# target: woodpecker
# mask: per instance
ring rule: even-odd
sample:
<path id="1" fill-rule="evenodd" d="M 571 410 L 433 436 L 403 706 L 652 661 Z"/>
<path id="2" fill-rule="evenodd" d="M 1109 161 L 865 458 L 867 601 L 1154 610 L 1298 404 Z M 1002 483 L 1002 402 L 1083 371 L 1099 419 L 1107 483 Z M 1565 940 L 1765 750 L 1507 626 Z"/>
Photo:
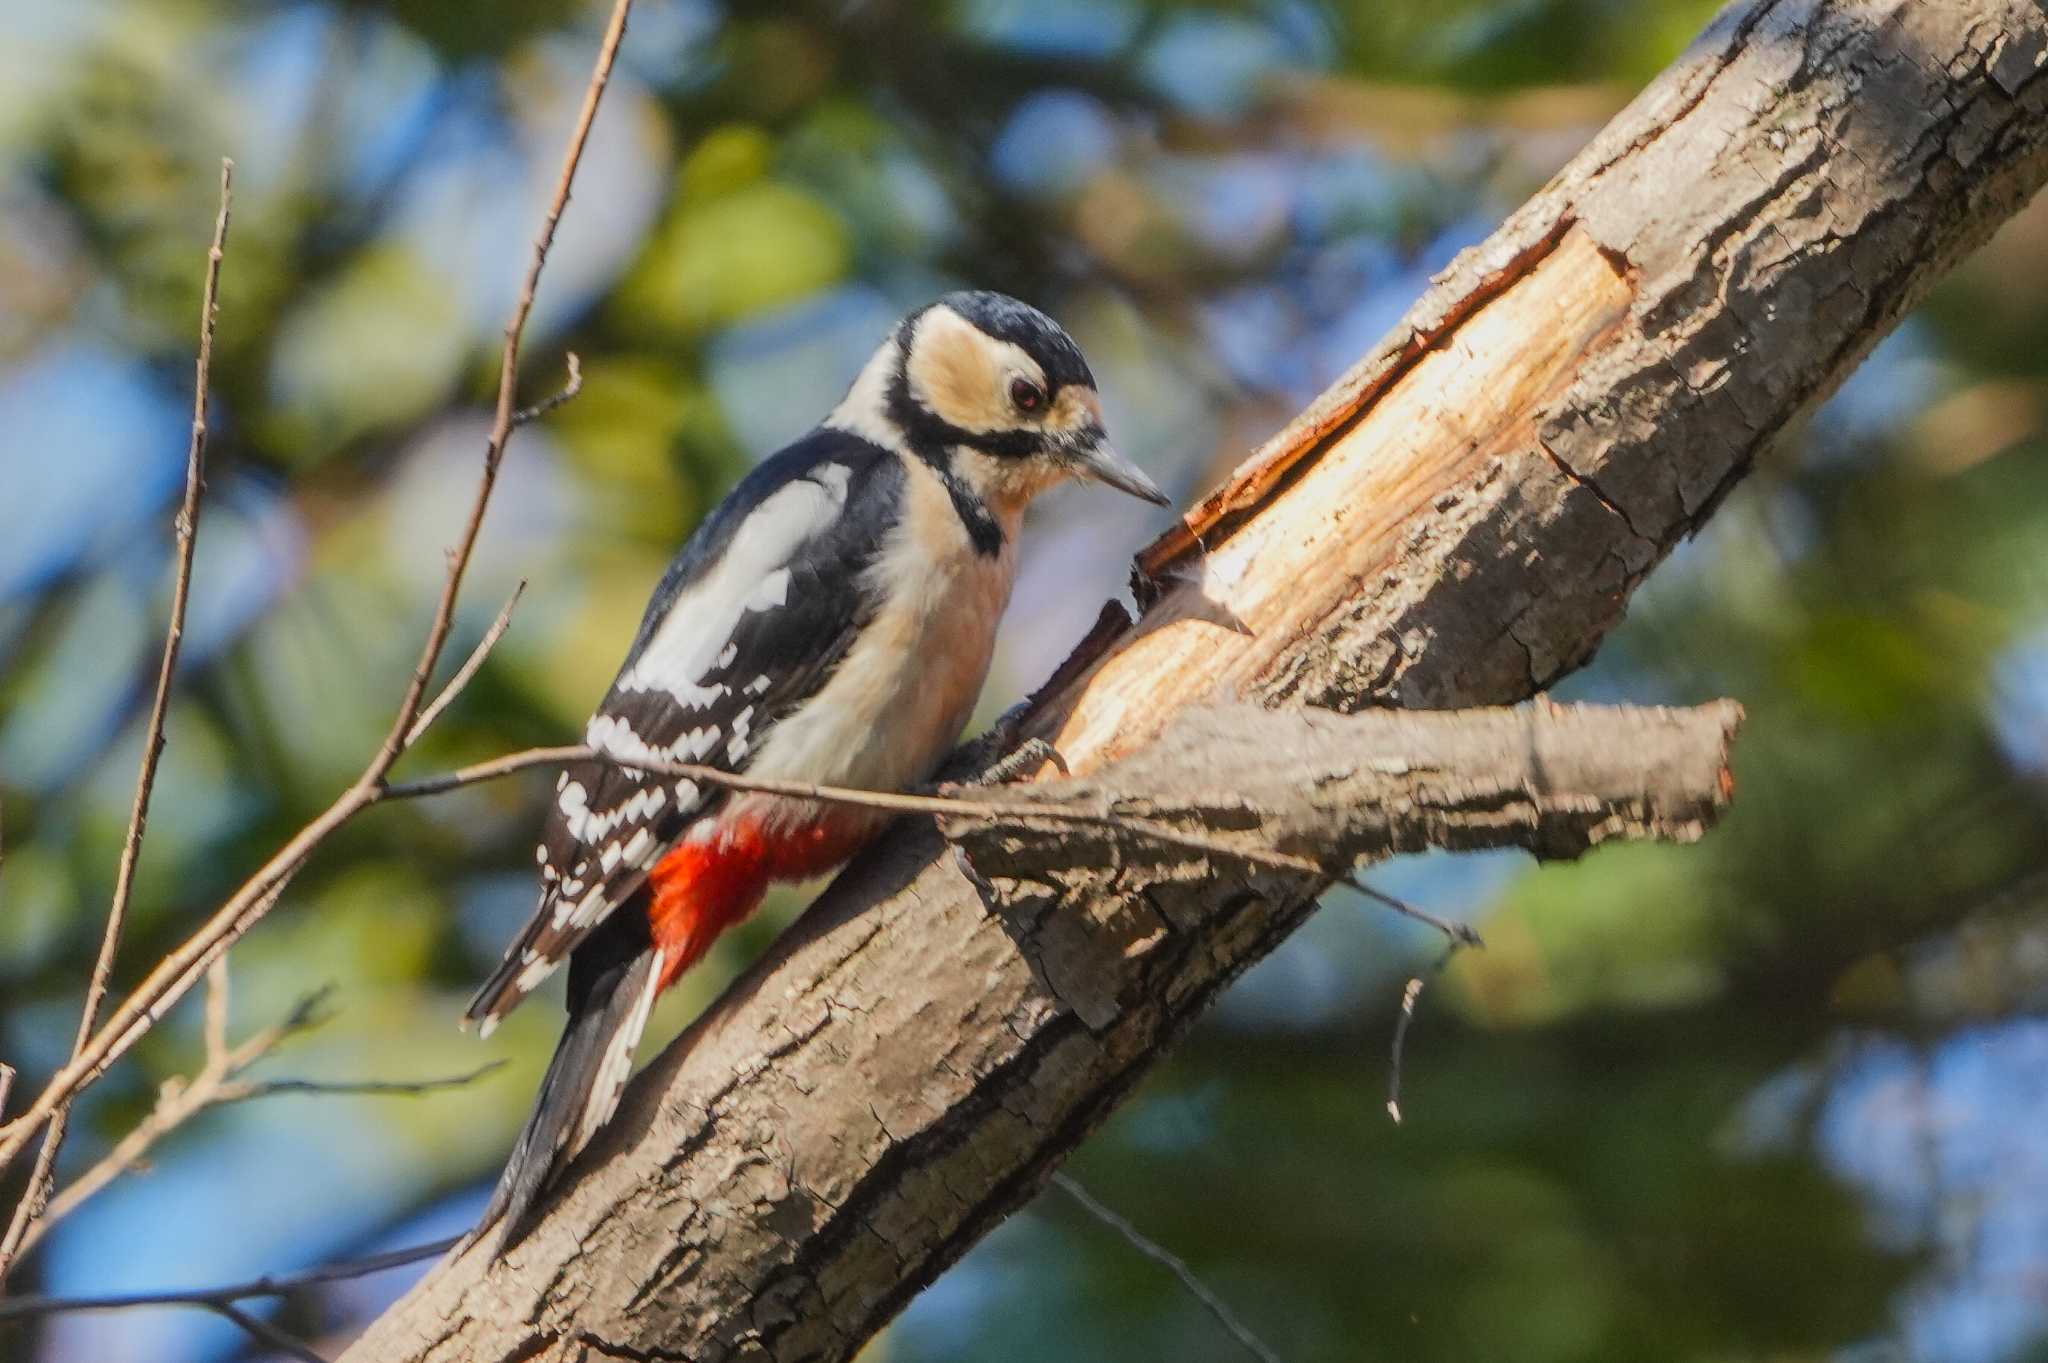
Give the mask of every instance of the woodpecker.
<path id="1" fill-rule="evenodd" d="M 585 730 L 588 746 L 621 761 L 691 762 L 758 776 L 889 791 L 926 781 L 959 735 L 982 688 L 1014 577 L 1018 531 L 1027 503 L 1050 486 L 1081 476 L 1164 506 L 1167 496 L 1107 443 L 1095 381 L 1077 344 L 1044 312 L 996 292 L 955 292 L 909 315 L 893 329 L 822 424 L 752 470 L 694 531 L 657 586 L 619 673 Z M 654 999 L 700 959 L 723 930 L 750 915 L 771 883 L 812 878 L 842 863 L 878 832 L 889 816 L 872 810 L 737 792 L 594 760 L 563 770 L 537 855 L 539 906 L 469 1006 L 465 1020 L 488 1032 L 566 959 L 568 1024 L 478 1232 L 504 1221 L 501 1248 L 519 1237 L 547 1184 L 613 1115 Z"/>

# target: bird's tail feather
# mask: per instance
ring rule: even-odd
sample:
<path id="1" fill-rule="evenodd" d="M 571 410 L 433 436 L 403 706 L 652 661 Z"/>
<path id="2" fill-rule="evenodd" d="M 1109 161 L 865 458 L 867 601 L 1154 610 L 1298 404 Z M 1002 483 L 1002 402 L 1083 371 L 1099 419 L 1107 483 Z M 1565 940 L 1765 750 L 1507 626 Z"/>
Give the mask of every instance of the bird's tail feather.
<path id="1" fill-rule="evenodd" d="M 641 949 L 584 967 L 583 959 L 571 959 L 568 1022 L 541 1086 L 538 1099 L 474 1234 L 481 1235 L 500 1220 L 504 1224 L 495 1252 L 501 1254 L 526 1234 L 541 1196 L 559 1170 L 570 1162 L 615 1112 L 663 973 L 664 953 L 657 949 Z"/>

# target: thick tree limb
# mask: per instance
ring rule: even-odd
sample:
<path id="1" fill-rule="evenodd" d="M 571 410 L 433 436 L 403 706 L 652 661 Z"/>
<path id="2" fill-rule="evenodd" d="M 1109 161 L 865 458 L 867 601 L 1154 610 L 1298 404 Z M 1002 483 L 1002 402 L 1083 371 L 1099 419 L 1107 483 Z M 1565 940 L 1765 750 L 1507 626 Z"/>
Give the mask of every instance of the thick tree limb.
<path id="1" fill-rule="evenodd" d="M 1736 5 L 1536 199 L 1450 269 L 1391 338 L 1141 560 L 1140 621 L 1113 610 L 1042 695 L 1029 722 L 1083 774 L 1150 741 L 1193 702 L 1220 693 L 1267 705 L 1458 707 L 1522 700 L 1587 658 L 1652 566 L 1711 512 L 1765 444 L 1822 398 L 1954 262 L 2048 179 L 2048 13 L 2024 0 L 1756 0 Z M 475 1252 L 442 1267 L 367 1332 L 348 1357 L 366 1360 L 636 1358 L 842 1360 L 1048 1176 L 1227 983 L 1308 916 L 1317 886 L 1294 874 L 1187 861 L 1125 868 L 1112 909 L 1151 915 L 1142 950 L 1090 963 L 1110 1008 L 1083 1013 L 1033 966 L 1033 923 L 985 906 L 931 829 L 907 823 L 840 878 L 798 926 L 644 1075 L 536 1231 L 495 1267 Z"/>
<path id="2" fill-rule="evenodd" d="M 1688 709 L 1538 703 L 1529 706 L 1440 712 L 1372 711 L 1351 715 L 1308 709 L 1268 710 L 1242 703 L 1198 706 L 1184 712 L 1158 740 L 1090 776 L 1003 789 L 1003 817 L 946 819 L 947 836 L 967 844 L 984 874 L 1039 879 L 1100 851 L 1104 861 L 1140 850 L 1106 816 L 1198 832 L 1222 844 L 1297 853 L 1336 866 L 1406 851 L 1522 846 L 1542 857 L 1571 858 L 1612 837 L 1697 840 L 1733 793 L 1727 752 L 1743 712 L 1733 701 Z M 1101 826 L 1078 826 L 1056 815 L 1060 808 L 1104 811 Z M 1034 828 L 1008 811 L 1048 805 L 1048 820 Z M 1178 859 L 1167 846 L 1154 855 Z"/>
<path id="3" fill-rule="evenodd" d="M 1042 801 L 1056 812 L 1099 811 L 1116 819 L 1080 825 L 1067 818 L 946 819 L 945 835 L 961 844 L 1046 987 L 1090 1027 L 1112 1027 L 1133 981 L 1128 964 L 1170 936 L 1176 924 L 1161 916 L 1162 899 L 1128 889 L 1273 869 L 1271 851 L 1298 859 L 1300 892 L 1312 894 L 1358 860 L 1435 847 L 1465 850 L 1513 846 L 1547 857 L 1572 857 L 1612 837 L 1696 841 L 1733 796 L 1728 754 L 1742 710 L 1729 701 L 1689 710 L 1553 705 L 1542 701 L 1526 707 L 1448 712 L 1263 710 L 1249 705 L 1199 706 L 1184 713 L 1158 741 L 1088 777 L 1005 790 L 1006 806 Z"/>

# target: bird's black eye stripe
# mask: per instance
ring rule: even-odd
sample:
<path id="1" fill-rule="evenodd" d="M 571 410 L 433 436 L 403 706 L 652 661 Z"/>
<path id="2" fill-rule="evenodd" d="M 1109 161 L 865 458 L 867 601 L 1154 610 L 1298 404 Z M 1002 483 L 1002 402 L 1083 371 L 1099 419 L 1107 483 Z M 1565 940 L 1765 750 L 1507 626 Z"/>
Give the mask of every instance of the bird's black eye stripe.
<path id="1" fill-rule="evenodd" d="M 1021 412 L 1036 412 L 1045 403 L 1045 393 L 1040 387 L 1027 378 L 1019 377 L 1011 381 L 1009 392 L 1012 402 Z"/>

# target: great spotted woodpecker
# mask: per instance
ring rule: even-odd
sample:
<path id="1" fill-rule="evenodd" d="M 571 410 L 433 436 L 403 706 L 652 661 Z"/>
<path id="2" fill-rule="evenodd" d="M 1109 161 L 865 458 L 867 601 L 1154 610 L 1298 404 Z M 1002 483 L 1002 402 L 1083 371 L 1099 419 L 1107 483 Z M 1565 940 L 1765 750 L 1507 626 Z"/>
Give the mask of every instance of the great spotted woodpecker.
<path id="1" fill-rule="evenodd" d="M 753 470 L 697 528 L 659 583 L 618 676 L 585 731 L 590 746 L 624 761 L 655 758 L 823 784 L 893 791 L 927 779 L 961 731 L 982 686 L 1013 579 L 1018 529 L 1027 503 L 1053 484 L 1081 475 L 1163 506 L 1168 498 L 1107 444 L 1093 377 L 1075 342 L 1044 313 L 999 293 L 952 293 L 901 321 L 821 425 Z M 536 1104 L 478 1228 L 505 1221 L 501 1247 L 520 1235 L 544 1187 L 614 1113 L 654 998 L 697 961 L 723 930 L 749 915 L 771 883 L 814 877 L 850 857 L 887 819 L 871 810 L 738 793 L 595 761 L 564 770 L 538 854 L 540 904 L 466 1013 L 487 1032 L 567 958 L 569 1018 Z"/>

